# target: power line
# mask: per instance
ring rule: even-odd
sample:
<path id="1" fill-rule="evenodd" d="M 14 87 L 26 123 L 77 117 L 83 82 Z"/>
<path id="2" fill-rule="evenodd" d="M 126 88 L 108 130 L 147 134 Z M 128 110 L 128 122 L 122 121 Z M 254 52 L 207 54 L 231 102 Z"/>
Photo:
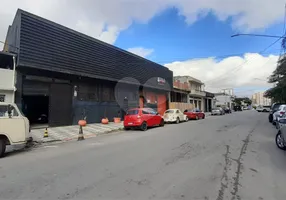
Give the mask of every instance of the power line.
<path id="1" fill-rule="evenodd" d="M 223 79 L 220 78 L 223 77 L 226 75 L 228 75 L 235 72 L 240 71 L 238 70 L 242 69 L 242 66 L 246 64 L 248 61 L 249 63 L 249 59 L 246 59 L 244 62 L 236 67 L 231 72 L 222 74 L 221 76 L 217 77 L 216 78 L 205 82 L 205 83 L 209 83 L 209 82 L 213 83 L 219 80 L 219 81 L 224 80 L 230 78 L 228 77 L 227 77 Z M 279 38 L 276 40 L 261 51 L 257 53 L 261 54 L 265 52 L 266 50 L 270 48 L 274 45 L 279 41 L 282 39 L 280 38 Z M 263 66 L 268 62 L 270 58 L 268 60 Z"/>

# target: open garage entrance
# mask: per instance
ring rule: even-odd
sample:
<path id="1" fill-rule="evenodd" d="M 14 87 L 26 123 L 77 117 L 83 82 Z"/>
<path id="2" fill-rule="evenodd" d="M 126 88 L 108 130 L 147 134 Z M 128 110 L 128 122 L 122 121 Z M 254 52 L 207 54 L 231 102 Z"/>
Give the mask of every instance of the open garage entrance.
<path id="1" fill-rule="evenodd" d="M 70 125 L 72 124 L 72 85 L 65 83 L 55 83 L 55 79 L 43 78 L 41 80 L 34 80 L 36 77 L 26 76 L 23 81 L 22 110 L 29 120 L 33 128 L 42 127 L 46 127 Z"/>
<path id="2" fill-rule="evenodd" d="M 49 112 L 49 96 L 33 95 L 24 95 L 23 98 L 23 103 L 24 107 L 23 111 L 29 120 L 31 125 L 33 125 L 48 124 Z"/>

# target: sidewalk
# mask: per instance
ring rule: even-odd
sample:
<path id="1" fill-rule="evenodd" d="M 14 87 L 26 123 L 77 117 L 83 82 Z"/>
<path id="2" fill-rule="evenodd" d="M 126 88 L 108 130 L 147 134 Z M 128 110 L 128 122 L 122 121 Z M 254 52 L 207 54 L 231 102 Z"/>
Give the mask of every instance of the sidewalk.
<path id="1" fill-rule="evenodd" d="M 78 137 L 79 129 L 79 125 L 72 125 L 74 126 L 70 126 L 56 127 L 48 128 L 48 133 L 49 137 L 45 138 L 42 136 L 44 136 L 45 128 L 33 129 L 31 131 L 31 137 L 32 135 L 34 141 L 41 143 L 45 142 L 60 141 L 67 141 L 75 139 L 79 138 Z M 92 137 L 94 137 L 101 134 L 108 133 L 114 131 L 119 130 L 123 128 L 123 123 L 116 123 L 110 122 L 110 123 L 106 125 L 99 123 L 89 124 L 85 127 L 83 127 L 83 133 L 85 138 Z"/>

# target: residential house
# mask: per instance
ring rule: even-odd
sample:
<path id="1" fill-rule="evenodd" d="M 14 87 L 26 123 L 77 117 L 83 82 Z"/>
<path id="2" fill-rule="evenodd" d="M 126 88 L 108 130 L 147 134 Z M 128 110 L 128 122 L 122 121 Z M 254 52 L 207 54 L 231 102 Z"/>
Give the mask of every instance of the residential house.
<path id="1" fill-rule="evenodd" d="M 206 93 L 204 90 L 204 83 L 201 81 L 193 77 L 189 76 L 175 76 L 174 79 L 175 81 L 179 80 L 181 82 L 186 82 L 189 84 L 190 90 L 188 97 L 188 102 L 190 102 L 193 106 L 193 108 L 197 108 L 203 111 L 206 111 L 206 102 L 205 104 Z M 212 97 L 208 97 L 209 100 Z"/>
<path id="2" fill-rule="evenodd" d="M 180 80 L 176 80 L 174 77 L 173 85 L 173 89 L 171 93 L 170 94 L 169 108 L 172 109 L 179 109 L 182 111 L 187 110 L 185 109 L 190 109 L 195 108 L 192 106 L 194 105 L 190 103 L 189 98 L 189 94 L 191 90 L 188 82 L 181 82 Z"/>

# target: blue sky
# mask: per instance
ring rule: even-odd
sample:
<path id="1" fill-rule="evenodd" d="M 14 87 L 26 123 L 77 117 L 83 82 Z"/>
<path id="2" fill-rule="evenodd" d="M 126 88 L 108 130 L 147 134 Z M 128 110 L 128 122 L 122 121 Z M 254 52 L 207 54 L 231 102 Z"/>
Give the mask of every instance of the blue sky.
<path id="1" fill-rule="evenodd" d="M 173 9 L 169 9 L 155 17 L 147 24 L 134 23 L 126 30 L 120 33 L 115 45 L 124 49 L 127 49 L 134 46 L 138 46 L 155 50 L 148 58 L 161 64 L 164 64 L 180 60 L 186 60 L 192 58 L 199 58 L 217 56 L 234 55 L 253 52 L 257 53 L 263 50 L 270 44 L 276 40 L 272 38 L 255 37 L 243 36 L 232 38 L 230 36 L 239 32 L 231 27 L 231 18 L 226 21 L 220 21 L 211 13 L 193 24 L 189 25 L 185 23 L 184 17 L 178 15 L 178 10 L 174 8 Z M 281 35 L 283 31 L 283 23 L 274 24 L 265 30 L 254 31 L 253 33 L 266 34 Z M 264 53 L 265 55 L 270 54 L 274 54 L 278 55 L 280 51 L 280 43 L 278 43 Z"/>
<path id="2" fill-rule="evenodd" d="M 128 29 L 120 33 L 115 45 L 121 48 L 126 49 L 136 46 L 154 50 L 146 57 L 149 59 L 162 65 L 178 61 L 184 61 L 192 59 L 200 59 L 214 57 L 216 61 L 222 61 L 226 58 L 234 56 L 242 56 L 246 53 L 259 53 L 266 58 L 269 55 L 280 55 L 280 41 L 265 51 L 263 50 L 276 41 L 276 38 L 255 37 L 245 36 L 236 37 L 232 38 L 231 35 L 244 32 L 232 28 L 232 17 L 225 21 L 218 20 L 216 16 L 209 12 L 206 17 L 202 18 L 191 25 L 186 24 L 183 16 L 178 15 L 178 10 L 174 8 L 165 11 L 145 24 L 137 23 L 132 24 Z M 257 91 L 263 91 L 269 88 L 269 85 L 264 85 L 267 81 L 266 76 L 270 76 L 269 72 L 262 77 L 253 77 L 254 85 L 233 86 L 234 90 L 238 96 L 248 96 Z M 275 35 L 282 35 L 284 27 L 284 23 L 273 23 L 270 27 L 250 32 L 251 33 Z M 234 66 L 229 66 L 230 71 L 241 64 Z M 195 77 L 197 74 L 188 74 Z M 260 67 L 267 67 L 264 64 Z"/>

